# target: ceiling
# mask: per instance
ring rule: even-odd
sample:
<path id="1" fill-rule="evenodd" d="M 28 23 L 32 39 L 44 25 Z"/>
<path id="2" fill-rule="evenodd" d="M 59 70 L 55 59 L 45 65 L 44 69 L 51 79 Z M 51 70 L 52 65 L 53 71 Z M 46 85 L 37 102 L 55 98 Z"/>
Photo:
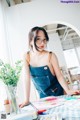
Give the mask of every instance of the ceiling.
<path id="1" fill-rule="evenodd" d="M 33 0 L 14 0 L 15 4 L 19 4 L 25 2 L 29 2 Z"/>
<path id="2" fill-rule="evenodd" d="M 35 0 L 6 0 L 7 3 L 9 7 L 13 5 L 20 4 L 22 3 L 34 1 Z"/>
<path id="3" fill-rule="evenodd" d="M 59 24 L 49 24 L 51 25 L 46 25 L 43 27 L 47 30 L 48 34 L 57 32 L 61 41 L 61 43 L 64 51 L 65 50 L 75 48 L 80 46 L 80 37 L 76 32 L 76 31 L 69 27 L 65 25 Z"/>

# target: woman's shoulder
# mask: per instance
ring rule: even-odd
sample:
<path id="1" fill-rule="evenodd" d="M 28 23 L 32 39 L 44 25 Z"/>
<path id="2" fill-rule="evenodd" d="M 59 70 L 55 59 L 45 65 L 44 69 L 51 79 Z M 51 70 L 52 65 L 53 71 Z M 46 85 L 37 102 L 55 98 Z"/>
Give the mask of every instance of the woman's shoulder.
<path id="1" fill-rule="evenodd" d="M 54 61 L 55 60 L 56 62 L 57 58 L 57 57 L 55 53 L 51 51 L 49 53 L 49 57 L 50 61 Z"/>
<path id="2" fill-rule="evenodd" d="M 56 55 L 54 52 L 50 51 L 49 50 L 49 54 L 50 54 L 55 57 Z"/>
<path id="3" fill-rule="evenodd" d="M 24 53 L 24 59 L 28 61 L 29 63 L 30 59 L 30 52 L 28 51 Z"/>
<path id="4" fill-rule="evenodd" d="M 28 56 L 30 53 L 30 51 L 26 51 L 24 54 L 24 57 L 28 57 Z"/>

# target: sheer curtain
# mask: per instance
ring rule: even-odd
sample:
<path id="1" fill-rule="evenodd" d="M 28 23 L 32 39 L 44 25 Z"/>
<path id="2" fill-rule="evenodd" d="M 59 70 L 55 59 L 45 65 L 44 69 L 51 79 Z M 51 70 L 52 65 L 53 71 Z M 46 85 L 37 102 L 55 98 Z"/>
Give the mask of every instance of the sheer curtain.
<path id="1" fill-rule="evenodd" d="M 7 46 L 6 42 L 7 44 L 6 37 L 6 32 L 4 19 L 3 14 L 3 10 L 2 5 L 0 0 L 0 59 L 5 60 L 7 61 L 8 57 L 8 52 L 6 44 Z"/>
<path id="2" fill-rule="evenodd" d="M 6 42 L 7 44 L 6 33 L 5 24 L 6 24 L 4 20 L 4 14 L 3 16 L 4 12 L 3 14 L 3 9 L 1 1 L 0 2 L 0 59 L 6 62 L 9 61 L 8 56 L 9 58 L 8 53 L 8 48 Z M 4 84 L 0 78 L 0 111 L 4 109 L 4 107 L 3 102 L 5 98 L 6 100 L 7 95 L 6 97 L 6 91 L 4 85 Z"/>

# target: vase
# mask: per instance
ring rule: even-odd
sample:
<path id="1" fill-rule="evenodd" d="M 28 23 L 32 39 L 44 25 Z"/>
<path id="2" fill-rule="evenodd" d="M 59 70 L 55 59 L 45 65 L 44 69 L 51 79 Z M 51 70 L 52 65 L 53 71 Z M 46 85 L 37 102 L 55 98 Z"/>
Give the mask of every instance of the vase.
<path id="1" fill-rule="evenodd" d="M 17 87 L 10 85 L 7 86 L 9 92 L 9 96 L 10 106 L 10 114 L 14 113 L 17 114 L 19 113 L 19 107 L 17 103 L 16 88 L 17 88 Z"/>

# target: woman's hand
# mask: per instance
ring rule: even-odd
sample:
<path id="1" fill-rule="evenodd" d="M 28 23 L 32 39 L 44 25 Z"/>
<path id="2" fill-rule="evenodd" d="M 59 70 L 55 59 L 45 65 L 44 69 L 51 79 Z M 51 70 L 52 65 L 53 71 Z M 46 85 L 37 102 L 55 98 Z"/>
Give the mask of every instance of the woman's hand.
<path id="1" fill-rule="evenodd" d="M 79 95 L 80 94 L 80 90 L 73 90 L 71 89 L 67 91 L 67 94 L 70 95 Z"/>
<path id="2" fill-rule="evenodd" d="M 26 101 L 21 104 L 18 106 L 21 108 L 27 105 L 29 105 L 29 101 Z"/>

